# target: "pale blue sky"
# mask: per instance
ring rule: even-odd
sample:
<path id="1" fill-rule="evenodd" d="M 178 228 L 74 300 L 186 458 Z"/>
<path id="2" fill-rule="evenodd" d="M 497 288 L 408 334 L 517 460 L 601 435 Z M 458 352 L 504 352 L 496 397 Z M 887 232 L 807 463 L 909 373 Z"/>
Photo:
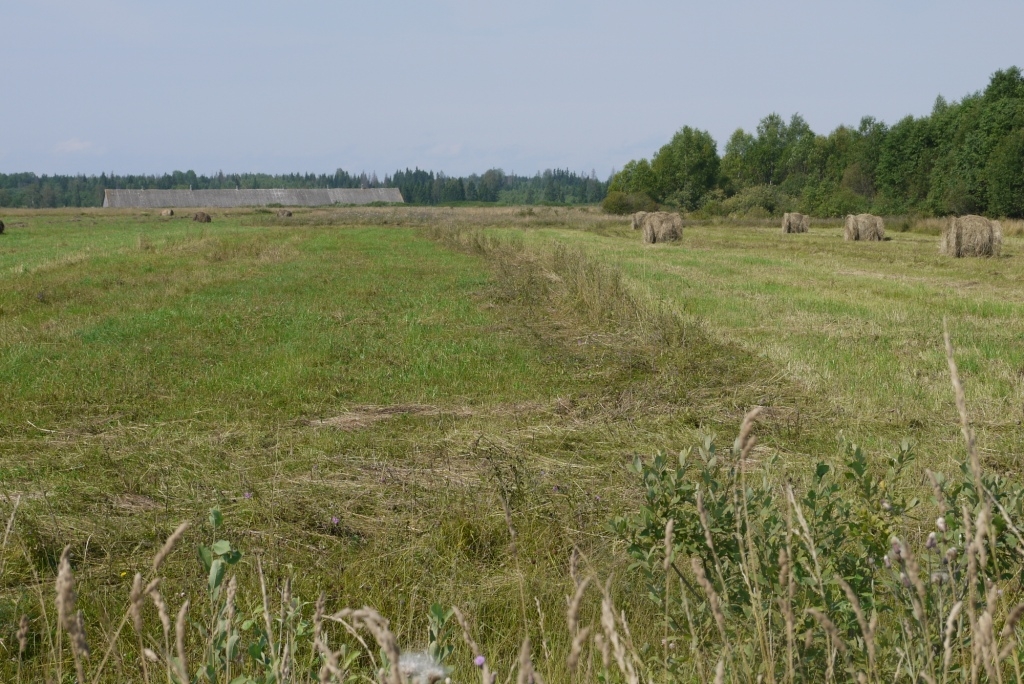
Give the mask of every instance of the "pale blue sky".
<path id="1" fill-rule="evenodd" d="M 1024 3 L 921 1 L 811 2 L 523 1 L 498 3 L 449 0 L 326 2 L 62 0 L 2 1 L 0 5 L 0 172 L 75 173 L 160 173 L 173 170 L 295 172 L 376 171 L 379 175 L 414 166 L 460 175 L 497 166 L 526 175 L 551 166 L 606 175 L 632 158 L 650 155 L 684 124 L 709 130 L 721 146 L 737 126 L 751 130 L 768 112 L 801 113 L 818 133 L 870 114 L 891 124 L 908 114 L 926 115 L 938 93 L 952 100 L 984 87 L 992 71 L 1023 63 Z"/>

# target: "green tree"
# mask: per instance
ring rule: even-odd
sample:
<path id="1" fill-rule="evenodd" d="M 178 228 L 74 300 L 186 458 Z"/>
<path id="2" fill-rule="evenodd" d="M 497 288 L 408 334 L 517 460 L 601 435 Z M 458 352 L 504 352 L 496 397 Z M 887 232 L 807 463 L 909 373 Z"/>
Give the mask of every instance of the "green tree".
<path id="1" fill-rule="evenodd" d="M 1024 218 L 1024 129 L 1020 129 L 1005 137 L 993 150 L 986 168 L 989 193 L 989 210 L 992 214 L 1016 218 Z"/>
<path id="2" fill-rule="evenodd" d="M 654 157 L 650 166 L 655 178 L 655 199 L 668 202 L 687 210 L 693 210 L 698 207 L 702 199 L 718 183 L 720 164 L 716 143 L 708 132 L 686 126 L 676 133 L 668 144 L 662 147 Z"/>

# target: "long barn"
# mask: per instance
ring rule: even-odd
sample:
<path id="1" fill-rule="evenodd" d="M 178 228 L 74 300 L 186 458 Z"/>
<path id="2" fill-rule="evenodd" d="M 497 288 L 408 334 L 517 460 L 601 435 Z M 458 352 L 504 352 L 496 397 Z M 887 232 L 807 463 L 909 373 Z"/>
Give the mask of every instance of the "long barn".
<path id="1" fill-rule="evenodd" d="M 322 206 L 336 204 L 367 204 L 372 202 L 403 203 L 403 198 L 398 188 L 372 188 L 368 189 L 260 189 L 216 190 L 149 190 L 105 189 L 103 207 L 116 208 L 224 208 L 258 206 L 277 204 L 283 206 Z"/>

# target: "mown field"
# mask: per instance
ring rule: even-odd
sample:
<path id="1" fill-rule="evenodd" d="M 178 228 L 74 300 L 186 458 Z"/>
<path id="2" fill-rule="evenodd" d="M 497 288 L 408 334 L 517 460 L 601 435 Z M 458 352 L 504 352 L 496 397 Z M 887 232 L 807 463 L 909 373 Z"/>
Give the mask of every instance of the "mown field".
<path id="1" fill-rule="evenodd" d="M 56 671 L 46 638 L 56 560 L 69 543 L 79 597 L 93 643 L 100 644 L 117 628 L 131 582 L 181 520 L 194 523 L 165 567 L 163 590 L 175 610 L 186 597 L 201 604 L 208 578 L 193 549 L 222 536 L 241 550 L 239 608 L 260 615 L 255 559 L 266 568 L 271 587 L 292 576 L 294 594 L 311 603 L 323 590 L 329 609 L 370 605 L 389 618 L 403 647 L 425 647 L 429 606 L 459 604 L 472 619 L 479 643 L 500 673 L 511 672 L 524 630 L 533 640 L 538 669 L 550 681 L 563 681 L 570 639 L 563 628 L 571 549 L 579 548 L 630 616 L 637 647 L 660 639 L 658 616 L 606 522 L 637 507 L 644 489 L 626 467 L 635 457 L 690 447 L 712 433 L 729 446 L 747 409 L 764 405 L 755 460 L 779 459 L 769 477 L 802 480 L 818 461 L 840 459 L 839 436 L 855 441 L 876 459 L 909 438 L 919 458 L 898 488 L 920 488 L 923 468 L 952 469 L 963 452 L 941 339 L 944 317 L 949 322 L 986 464 L 1006 476 L 1018 474 L 1024 404 L 1024 255 L 1019 237 L 1009 237 L 998 260 L 950 260 L 937 255 L 937 237 L 917 232 L 893 233 L 885 243 L 843 243 L 840 225 L 814 225 L 809 235 L 780 235 L 775 225 L 691 225 L 680 244 L 644 247 L 625 221 L 587 208 L 483 209 L 354 208 L 298 211 L 290 219 L 251 209 L 216 213 L 212 225 L 129 211 L 15 211 L 2 215 L 9 231 L 0 237 L 0 505 L 6 519 L 19 502 L 0 566 L 0 671 L 9 677 L 19 661 L 15 626 L 23 613 L 33 621 L 24 667 L 35 677 Z M 104 675 L 119 680 L 137 678 L 138 651 L 128 637 Z M 456 679 L 472 676 L 471 652 L 451 634 Z M 224 515 L 219 531 L 206 520 L 212 507 Z"/>

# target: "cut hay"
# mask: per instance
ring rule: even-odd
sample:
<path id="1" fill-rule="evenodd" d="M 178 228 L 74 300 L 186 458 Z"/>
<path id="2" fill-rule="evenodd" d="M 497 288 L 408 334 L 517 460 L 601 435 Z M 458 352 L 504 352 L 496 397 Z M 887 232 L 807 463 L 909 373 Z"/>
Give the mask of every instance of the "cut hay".
<path id="1" fill-rule="evenodd" d="M 804 233 L 808 232 L 809 228 L 810 217 L 796 212 L 788 212 L 783 215 L 782 228 L 783 234 L 794 233 Z"/>
<path id="2" fill-rule="evenodd" d="M 277 216 L 283 218 L 290 217 L 292 216 L 292 212 L 286 209 L 282 209 L 277 212 Z"/>
<path id="3" fill-rule="evenodd" d="M 951 217 L 944 228 L 940 240 L 940 253 L 954 257 L 983 257 L 999 256 L 1002 244 L 1002 229 L 1000 223 L 977 215 L 968 215 L 960 217 Z"/>
<path id="4" fill-rule="evenodd" d="M 868 214 L 860 214 L 856 215 L 847 215 L 844 226 L 844 239 L 848 241 L 881 241 L 885 239 L 884 222 L 881 217 Z"/>
<path id="5" fill-rule="evenodd" d="M 161 211 L 161 216 L 167 217 L 171 217 L 174 216 L 174 211 L 171 209 L 165 209 Z"/>
<path id="6" fill-rule="evenodd" d="M 193 217 L 193 221 L 204 223 L 212 223 L 212 218 L 208 213 L 200 211 L 196 213 Z"/>
<path id="7" fill-rule="evenodd" d="M 664 212 L 651 212 L 643 216 L 641 226 L 643 233 L 643 243 L 652 244 L 664 242 L 673 242 L 681 239 L 683 230 L 682 219 L 679 214 Z"/>
<path id="8" fill-rule="evenodd" d="M 640 211 L 633 214 L 631 218 L 631 226 L 633 230 L 641 230 L 643 226 L 644 217 L 650 212 Z"/>

